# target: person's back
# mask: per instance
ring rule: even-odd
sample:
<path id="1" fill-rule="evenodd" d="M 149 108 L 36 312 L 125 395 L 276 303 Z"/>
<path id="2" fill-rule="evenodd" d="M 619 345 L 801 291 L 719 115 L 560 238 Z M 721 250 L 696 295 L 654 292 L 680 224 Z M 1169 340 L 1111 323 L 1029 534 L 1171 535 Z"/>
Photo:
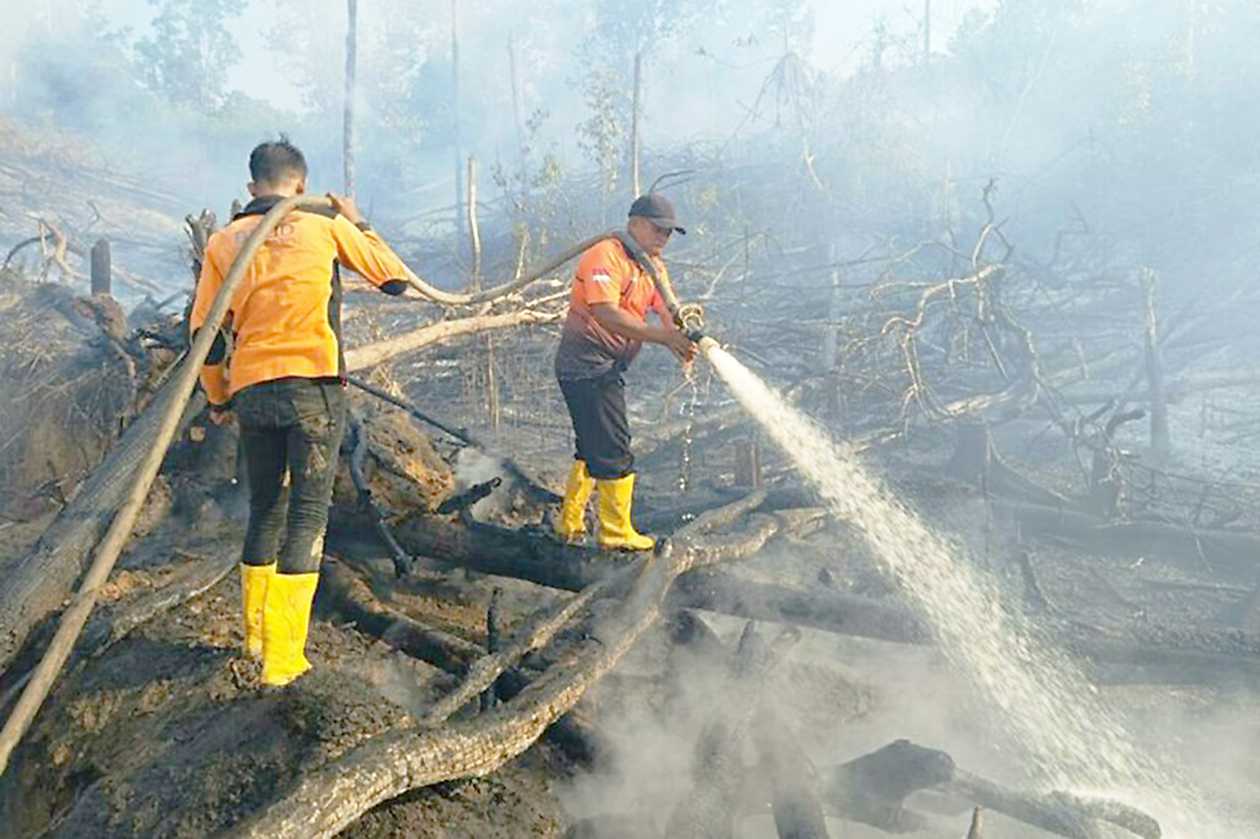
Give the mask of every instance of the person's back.
<path id="1" fill-rule="evenodd" d="M 233 411 L 239 419 L 250 490 L 250 515 L 241 558 L 245 654 L 263 660 L 263 683 L 283 686 L 310 668 L 304 654 L 312 598 L 317 582 L 329 502 L 346 415 L 343 350 L 340 336 L 341 264 L 348 266 L 389 294 L 402 294 L 410 271 L 360 217 L 353 200 L 330 195 L 332 209 L 327 212 L 291 212 L 271 232 L 232 295 L 224 328 L 232 336 L 230 359 L 225 335 L 220 335 L 201 374 L 215 423 L 223 423 Z M 238 253 L 265 214 L 282 199 L 305 192 L 307 171 L 302 153 L 284 139 L 256 147 L 250 157 L 252 202 L 208 242 L 190 320 L 192 330 L 200 329 Z"/>
<path id="2" fill-rule="evenodd" d="M 329 378 L 344 376 L 341 354 L 341 264 L 348 264 L 387 293 L 399 294 L 406 289 L 407 269 L 371 229 L 362 230 L 341 213 L 331 210 L 327 212 L 294 211 L 276 227 L 250 265 L 229 306 L 229 327 L 233 336 L 231 375 L 221 390 L 213 368 L 204 379 L 213 402 L 222 403 L 247 386 L 282 377 Z M 212 235 L 208 242 L 192 320 L 193 329 L 199 328 L 218 288 L 247 237 L 271 208 L 285 196 L 272 194 L 255 198 L 226 227 Z M 335 199 L 344 208 L 346 199 Z"/>

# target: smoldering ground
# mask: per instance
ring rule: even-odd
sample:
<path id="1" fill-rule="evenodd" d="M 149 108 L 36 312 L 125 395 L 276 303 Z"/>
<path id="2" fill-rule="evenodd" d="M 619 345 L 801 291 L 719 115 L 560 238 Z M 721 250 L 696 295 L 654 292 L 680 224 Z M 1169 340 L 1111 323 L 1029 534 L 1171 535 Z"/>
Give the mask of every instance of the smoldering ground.
<path id="1" fill-rule="evenodd" d="M 826 811 L 828 770 L 901 739 L 949 753 L 959 768 L 1015 789 L 1048 791 L 1043 773 L 1029 760 L 1028 745 L 1012 737 L 1012 728 L 956 660 L 938 647 L 911 646 L 804 630 L 769 673 L 743 678 L 731 671 L 745 622 L 713 613 L 696 613 L 721 643 L 674 647 L 659 636 L 643 643 L 593 695 L 605 752 L 596 770 L 561 786 L 561 801 L 596 836 L 650 828 L 661 836 L 673 817 L 720 772 L 737 773 L 738 798 L 730 800 L 732 835 L 754 839 L 775 836 L 765 755 L 758 750 L 756 726 L 772 725 L 800 744 Z M 1159 687 L 1102 679 L 1098 698 L 1117 711 L 1138 747 L 1188 780 L 1193 788 L 1165 790 L 1220 825 L 1244 831 L 1260 817 L 1255 745 L 1260 735 L 1255 691 L 1228 679 L 1215 686 Z M 963 836 L 971 819 L 970 804 L 954 795 L 928 791 L 910 796 L 906 806 L 929 815 L 930 824 L 907 835 Z M 1124 801 L 1158 815 L 1171 835 L 1191 835 L 1168 799 L 1149 787 L 1068 785 L 1064 792 Z M 782 548 L 765 552 L 740 571 L 751 579 L 787 580 L 806 587 L 818 586 L 816 563 Z M 976 558 L 998 552 L 982 502 L 951 504 L 952 533 Z M 1037 838 L 1048 834 L 999 813 L 987 812 L 986 827 L 1006 836 Z M 888 835 L 879 828 L 831 816 L 834 835 L 872 837 Z M 738 765 L 713 765 L 713 726 L 738 757 Z M 1011 602 L 1018 602 L 1020 582 L 1013 568 L 993 570 L 1010 575 Z M 846 570 L 859 585 L 879 587 L 883 581 Z M 781 628 L 764 623 L 755 629 L 769 641 Z"/>

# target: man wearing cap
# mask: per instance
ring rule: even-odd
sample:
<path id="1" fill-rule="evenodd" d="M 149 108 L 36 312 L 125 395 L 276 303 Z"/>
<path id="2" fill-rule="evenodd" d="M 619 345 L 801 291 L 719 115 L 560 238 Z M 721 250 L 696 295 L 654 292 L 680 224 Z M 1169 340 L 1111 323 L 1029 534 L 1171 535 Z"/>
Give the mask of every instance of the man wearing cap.
<path id="1" fill-rule="evenodd" d="M 683 364 L 691 363 L 697 348 L 674 324 L 652 278 L 618 239 L 606 239 L 588 249 L 581 257 L 574 279 L 569 308 L 555 361 L 556 373 L 574 427 L 576 451 L 555 532 L 565 541 L 576 541 L 585 534 L 585 508 L 593 490 L 598 487 L 598 545 L 603 549 L 651 550 L 656 542 L 636 531 L 631 522 L 634 473 L 622 375 L 646 341 L 667 346 Z M 660 256 L 673 231 L 683 234 L 670 201 L 654 193 L 636 198 L 629 211 L 628 234 L 646 254 L 660 276 L 669 277 Z M 649 308 L 657 313 L 661 325 L 652 327 L 644 319 Z"/>

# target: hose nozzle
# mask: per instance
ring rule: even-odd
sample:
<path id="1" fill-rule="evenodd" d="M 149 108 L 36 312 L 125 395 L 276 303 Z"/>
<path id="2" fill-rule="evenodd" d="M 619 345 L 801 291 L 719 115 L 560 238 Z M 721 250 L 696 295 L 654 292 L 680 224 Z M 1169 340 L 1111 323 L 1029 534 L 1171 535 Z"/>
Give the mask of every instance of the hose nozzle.
<path id="1" fill-rule="evenodd" d="M 704 337 L 704 316 L 702 307 L 695 303 L 683 303 L 678 306 L 674 313 L 674 320 L 679 329 L 693 342 L 697 342 Z"/>

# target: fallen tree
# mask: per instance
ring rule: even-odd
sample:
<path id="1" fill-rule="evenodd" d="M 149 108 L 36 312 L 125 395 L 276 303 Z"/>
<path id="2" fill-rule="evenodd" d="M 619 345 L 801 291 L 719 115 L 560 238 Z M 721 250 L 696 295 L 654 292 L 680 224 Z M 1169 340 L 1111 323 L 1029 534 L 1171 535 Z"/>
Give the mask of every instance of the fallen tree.
<path id="1" fill-rule="evenodd" d="M 263 809 L 258 815 L 232 828 L 231 835 L 253 837 L 309 837 L 334 835 L 376 804 L 415 788 L 457 778 L 482 776 L 528 748 L 548 727 L 576 703 L 588 687 L 613 668 L 644 631 L 656 623 L 672 581 L 688 570 L 756 553 L 780 528 L 773 518 L 754 516 L 735 539 L 700 538 L 700 529 L 682 535 L 676 544 L 663 544 L 654 561 L 647 563 L 618 607 L 595 623 L 588 639 L 582 641 L 518 695 L 494 712 L 466 721 L 454 722 L 436 730 L 400 730 L 376 737 L 329 764 L 305 773 L 281 798 Z"/>
<path id="2" fill-rule="evenodd" d="M 703 609 L 761 621 L 771 621 L 878 640 L 915 644 L 933 643 L 932 628 L 900 602 L 863 597 L 825 588 L 807 589 L 746 579 L 721 567 L 699 569 L 682 576 L 669 593 L 669 607 Z M 1260 678 L 1260 639 L 1235 632 L 1148 626 L 1119 631 L 1050 620 L 1047 627 L 1067 648 L 1091 661 L 1102 672 L 1138 673 L 1140 681 L 1182 683 L 1241 677 Z M 545 534 L 415 515 L 401 523 L 396 532 L 399 542 L 411 553 L 453 565 L 575 592 L 602 578 L 608 562 L 596 549 L 557 542 Z M 783 532 L 798 533 L 822 520 L 819 510 L 781 510 L 772 515 L 785 518 Z"/>
<path id="3" fill-rule="evenodd" d="M 345 354 L 347 370 L 355 372 L 371 368 L 402 355 L 435 345 L 460 336 L 536 324 L 554 323 L 562 317 L 563 312 L 523 308 L 499 314 L 491 314 L 437 321 L 379 342 L 347 350 Z"/>
<path id="4" fill-rule="evenodd" d="M 164 403 L 160 402 L 129 427 L 102 462 L 75 492 L 33 549 L 6 569 L 4 584 L 0 586 L 0 667 L 7 667 L 36 625 L 62 607 L 66 597 L 85 568 L 84 564 L 93 547 L 106 531 L 130 484 L 130 480 L 137 465 L 150 448 L 160 409 Z M 196 397 L 185 412 L 185 423 L 204 407 L 204 397 Z"/>

